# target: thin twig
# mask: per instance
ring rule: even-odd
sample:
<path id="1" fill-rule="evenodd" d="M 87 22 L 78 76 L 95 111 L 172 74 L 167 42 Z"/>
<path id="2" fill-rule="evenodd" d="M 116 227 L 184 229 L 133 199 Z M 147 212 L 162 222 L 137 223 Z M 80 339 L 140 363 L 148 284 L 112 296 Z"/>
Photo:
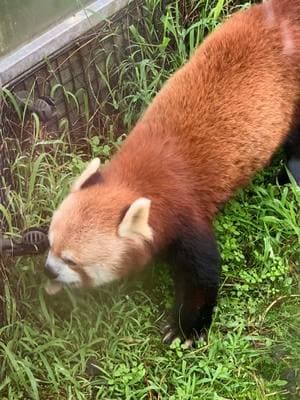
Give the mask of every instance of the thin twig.
<path id="1" fill-rule="evenodd" d="M 287 298 L 300 298 L 300 294 L 295 294 L 293 295 L 287 295 L 281 296 L 274 300 L 267 308 L 264 313 L 262 317 L 262 321 L 263 321 L 270 310 L 278 303 L 283 300 Z"/>

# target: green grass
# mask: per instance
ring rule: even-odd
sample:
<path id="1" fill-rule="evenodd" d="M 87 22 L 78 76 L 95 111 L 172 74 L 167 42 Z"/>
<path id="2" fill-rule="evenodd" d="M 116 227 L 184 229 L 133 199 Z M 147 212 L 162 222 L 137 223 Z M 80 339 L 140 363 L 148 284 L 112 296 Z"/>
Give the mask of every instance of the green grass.
<path id="1" fill-rule="evenodd" d="M 271 168 L 257 176 L 252 185 L 239 193 L 226 207 L 215 223 L 223 264 L 222 284 L 218 305 L 207 343 L 199 342 L 194 349 L 186 349 L 176 342 L 169 347 L 162 344 L 160 329 L 170 310 L 173 298 L 171 281 L 165 265 L 155 265 L 140 277 L 90 291 L 65 291 L 54 297 L 48 297 L 44 290 L 43 258 L 19 258 L 9 266 L 4 283 L 6 325 L 0 327 L 0 399 L 19 399 L 119 399 L 230 400 L 300 399 L 300 286 L 299 282 L 300 238 L 300 191 L 294 184 L 281 187 L 269 184 L 269 178 L 278 168 L 278 160 Z M 149 0 L 145 2 L 148 10 L 143 33 L 131 26 L 131 50 L 116 72 L 119 78 L 117 84 L 109 89 L 111 104 L 129 127 L 134 123 L 138 115 L 151 100 L 166 78 L 184 62 L 194 47 L 231 9 L 221 1 L 172 2 L 161 19 L 157 17 L 161 1 Z M 9 192 L 10 209 L 4 210 L 10 232 L 15 235 L 19 229 L 48 222 L 53 211 L 68 191 L 71 181 L 83 168 L 87 156 L 74 148 L 67 133 L 60 139 L 46 142 L 39 138 L 39 122 L 34 119 L 35 139 L 30 149 L 19 153 L 12 167 L 15 177 L 16 190 Z M 121 142 L 114 138 L 112 125 L 112 134 L 104 143 L 96 137 L 89 138 L 90 157 L 99 154 L 103 160 L 108 159 Z M 17 229 L 14 216 L 20 215 Z M 158 30 L 152 26 L 155 18 Z M 6 92 L 7 101 L 13 101 Z"/>

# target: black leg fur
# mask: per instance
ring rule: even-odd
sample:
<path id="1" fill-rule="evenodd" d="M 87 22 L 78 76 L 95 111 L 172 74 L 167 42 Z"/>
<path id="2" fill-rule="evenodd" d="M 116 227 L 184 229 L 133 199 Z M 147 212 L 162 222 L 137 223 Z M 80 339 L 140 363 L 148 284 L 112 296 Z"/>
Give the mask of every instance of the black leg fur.
<path id="1" fill-rule="evenodd" d="M 219 255 L 217 245 L 213 233 L 209 234 L 205 234 L 189 227 L 177 240 L 174 244 L 173 251 L 175 266 L 173 272 L 176 298 L 172 322 L 165 337 L 164 342 L 169 343 L 177 337 L 184 339 L 189 339 L 199 336 L 204 328 L 208 328 L 211 324 L 213 309 L 216 303 L 219 283 Z"/>
<path id="2" fill-rule="evenodd" d="M 300 126 L 296 126 L 291 132 L 284 146 L 284 150 L 286 154 L 287 158 L 287 167 L 300 187 Z M 279 174 L 277 178 L 279 184 L 282 185 L 290 182 L 288 175 L 285 168 Z"/>

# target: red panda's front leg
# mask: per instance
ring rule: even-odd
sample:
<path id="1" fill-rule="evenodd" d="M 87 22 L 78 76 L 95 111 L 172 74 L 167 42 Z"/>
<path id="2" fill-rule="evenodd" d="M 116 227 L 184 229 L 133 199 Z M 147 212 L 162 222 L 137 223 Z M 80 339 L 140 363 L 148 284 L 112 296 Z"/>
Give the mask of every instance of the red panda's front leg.
<path id="1" fill-rule="evenodd" d="M 298 122 L 294 129 L 290 133 L 284 145 L 284 149 L 287 157 L 287 164 L 286 166 L 295 180 L 300 187 L 300 123 Z M 290 179 L 288 175 L 285 166 L 280 172 L 277 178 L 279 184 L 281 185 L 285 184 L 290 183 Z"/>
<path id="2" fill-rule="evenodd" d="M 172 323 L 168 326 L 164 341 L 166 343 L 171 343 L 174 339 L 178 337 L 185 340 L 199 337 L 205 328 L 209 327 L 211 323 L 213 310 L 216 303 L 219 283 L 219 272 L 220 266 L 218 248 L 212 231 L 205 233 L 190 228 L 178 238 L 172 247 L 173 256 L 175 255 L 173 274 L 175 289 L 175 304 Z"/>

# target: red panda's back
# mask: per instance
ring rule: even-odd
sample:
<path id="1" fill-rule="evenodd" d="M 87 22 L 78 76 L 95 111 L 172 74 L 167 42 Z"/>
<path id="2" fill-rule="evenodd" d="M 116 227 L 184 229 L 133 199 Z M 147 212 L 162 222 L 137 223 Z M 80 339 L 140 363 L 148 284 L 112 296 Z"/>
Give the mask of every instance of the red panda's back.
<path id="1" fill-rule="evenodd" d="M 276 14 L 273 21 L 268 20 L 268 10 L 266 3 L 238 13 L 208 38 L 196 52 L 192 59 L 168 81 L 146 112 L 142 120 L 161 127 L 157 132 L 157 144 L 163 135 L 170 135 L 176 140 L 178 151 L 192 170 L 200 195 L 214 200 L 216 204 L 222 203 L 230 197 L 236 187 L 247 183 L 255 171 L 265 166 L 274 152 L 286 137 L 293 119 L 297 97 L 299 96 L 300 34 L 299 28 L 294 26 L 286 19 Z"/>
<path id="2" fill-rule="evenodd" d="M 293 23 L 296 24 L 300 24 L 300 0 L 273 0 L 266 2 L 264 6 L 269 11 L 267 12 L 272 12 L 275 18 L 288 19 Z"/>

